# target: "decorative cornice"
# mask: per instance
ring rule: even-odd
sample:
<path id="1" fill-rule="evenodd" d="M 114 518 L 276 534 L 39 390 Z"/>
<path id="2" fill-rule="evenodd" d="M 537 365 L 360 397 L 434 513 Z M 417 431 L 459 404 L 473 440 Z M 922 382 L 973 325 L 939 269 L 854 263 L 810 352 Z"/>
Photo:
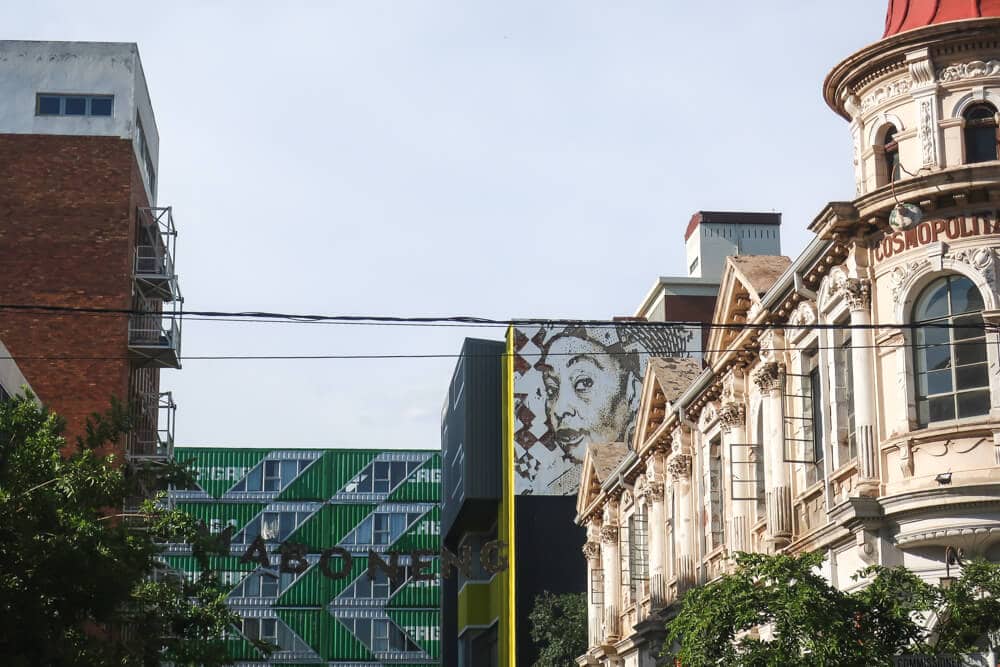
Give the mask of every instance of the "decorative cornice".
<path id="1" fill-rule="evenodd" d="M 938 79 L 942 82 L 949 82 L 967 79 L 994 76 L 1000 76 L 1000 60 L 992 60 L 986 61 L 977 60 L 966 63 L 959 63 L 947 66 L 939 70 L 938 75 Z"/>
<path id="2" fill-rule="evenodd" d="M 908 77 L 889 82 L 877 87 L 860 99 L 860 105 L 862 113 L 866 113 L 883 102 L 909 92 L 912 85 L 912 80 Z M 845 99 L 845 107 L 847 106 Z"/>
<path id="3" fill-rule="evenodd" d="M 742 403 L 730 402 L 723 403 L 719 411 L 719 416 L 722 428 L 727 434 L 732 432 L 736 428 L 744 428 L 746 420 L 746 411 L 745 407 Z"/>

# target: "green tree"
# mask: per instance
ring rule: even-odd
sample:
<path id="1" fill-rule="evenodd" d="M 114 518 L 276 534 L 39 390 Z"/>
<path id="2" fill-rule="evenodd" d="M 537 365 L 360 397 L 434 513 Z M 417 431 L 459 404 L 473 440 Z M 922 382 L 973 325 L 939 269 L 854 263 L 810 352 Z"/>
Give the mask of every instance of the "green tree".
<path id="1" fill-rule="evenodd" d="M 157 557 L 166 541 L 190 541 L 204 565 L 212 548 L 210 537 L 188 516 L 147 500 L 138 511 L 122 512 L 123 501 L 140 493 L 139 486 L 178 480 L 179 467 L 169 464 L 155 468 L 137 468 L 108 453 L 128 428 L 128 409 L 116 402 L 106 415 L 94 415 L 87 423 L 86 434 L 69 447 L 63 437 L 63 422 L 28 395 L 0 403 L 0 653 L 6 666 L 160 665 L 162 661 L 210 666 L 227 663 L 224 635 L 235 619 L 213 574 L 207 570 L 194 582 L 165 573 Z"/>
<path id="2" fill-rule="evenodd" d="M 1000 566 L 980 560 L 967 563 L 955 585 L 945 589 L 925 582 L 906 568 L 867 567 L 854 576 L 867 582 L 865 587 L 849 594 L 833 587 L 816 571 L 823 561 L 822 554 L 774 555 L 740 553 L 735 556 L 736 571 L 686 593 L 677 616 L 668 623 L 664 655 L 678 657 L 683 665 L 693 667 L 724 664 L 739 667 L 760 667 L 792 664 L 858 667 L 893 665 L 893 657 L 902 653 L 928 655 L 971 652 L 986 633 L 1000 628 Z M 927 622 L 933 612 L 937 623 Z"/>
<path id="3" fill-rule="evenodd" d="M 564 667 L 575 664 L 575 659 L 587 651 L 587 614 L 586 595 L 582 593 L 555 594 L 545 591 L 537 597 L 529 617 L 531 638 L 539 650 L 539 657 L 534 667 Z"/>

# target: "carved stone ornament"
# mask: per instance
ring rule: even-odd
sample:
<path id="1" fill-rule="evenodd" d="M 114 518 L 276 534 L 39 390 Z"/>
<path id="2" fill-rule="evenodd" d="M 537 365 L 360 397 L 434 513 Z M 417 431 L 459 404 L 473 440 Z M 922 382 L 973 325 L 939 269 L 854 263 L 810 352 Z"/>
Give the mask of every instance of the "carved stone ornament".
<path id="1" fill-rule="evenodd" d="M 861 99 L 861 109 L 863 113 L 866 113 L 883 102 L 909 92 L 912 85 L 911 79 L 907 77 L 886 83 L 873 89 Z"/>
<path id="2" fill-rule="evenodd" d="M 718 413 L 713 403 L 709 402 L 703 408 L 698 421 L 700 431 L 706 431 L 718 420 Z"/>
<path id="3" fill-rule="evenodd" d="M 690 455 L 684 454 L 673 454 L 668 461 L 668 471 L 674 481 L 687 480 L 690 476 L 692 463 Z"/>
<path id="4" fill-rule="evenodd" d="M 600 555 L 600 544 L 592 541 L 587 541 L 582 548 L 582 550 L 584 555 L 587 560 L 596 560 Z"/>
<path id="5" fill-rule="evenodd" d="M 753 383 L 757 384 L 761 392 L 766 394 L 780 389 L 783 370 L 780 364 L 775 362 L 763 364 L 752 374 Z"/>
<path id="6" fill-rule="evenodd" d="M 919 127 L 919 134 L 921 145 L 923 165 L 928 166 L 936 163 L 936 147 L 933 111 L 930 99 L 925 99 L 920 102 L 919 115 L 920 126 Z"/>
<path id="7" fill-rule="evenodd" d="M 663 482 L 651 482 L 647 487 L 647 493 L 650 500 L 656 502 L 664 501 L 665 488 Z"/>
<path id="8" fill-rule="evenodd" d="M 617 525 L 603 525 L 601 528 L 601 541 L 606 544 L 618 544 L 619 528 Z"/>
<path id="9" fill-rule="evenodd" d="M 892 271 L 890 275 L 890 286 L 892 293 L 894 302 L 898 304 L 906 292 L 906 288 L 912 277 L 930 266 L 928 260 L 917 260 L 895 268 Z"/>
<path id="10" fill-rule="evenodd" d="M 980 247 L 976 248 L 965 248 L 948 253 L 947 256 L 953 260 L 967 265 L 971 267 L 984 278 L 991 289 L 996 290 L 996 257 L 995 253 L 991 248 L 985 247 Z"/>
<path id="11" fill-rule="evenodd" d="M 731 433 L 734 428 L 744 428 L 746 419 L 746 413 L 745 406 L 741 403 L 727 402 L 722 404 L 719 412 L 719 416 L 723 430 L 727 433 Z"/>
<path id="12" fill-rule="evenodd" d="M 860 279 L 850 278 L 845 281 L 842 289 L 846 300 L 851 311 L 867 310 L 870 306 L 871 300 L 871 287 L 870 282 L 866 279 Z"/>
<path id="13" fill-rule="evenodd" d="M 986 61 L 977 60 L 967 63 L 961 63 L 955 64 L 942 68 L 938 74 L 938 79 L 942 82 L 948 82 L 974 78 L 993 76 L 1000 76 L 1000 60 L 992 60 Z"/>
<path id="14" fill-rule="evenodd" d="M 789 324 L 795 327 L 809 326 L 816 323 L 817 319 L 815 308 L 810 302 L 801 302 L 789 317 Z"/>
<path id="15" fill-rule="evenodd" d="M 634 501 L 633 494 L 626 488 L 622 493 L 621 499 L 621 503 L 623 507 L 627 507 L 632 505 Z"/>
<path id="16" fill-rule="evenodd" d="M 848 278 L 847 270 L 842 266 L 838 266 L 831 269 L 827 277 L 823 279 L 819 291 L 819 306 L 820 310 L 825 311 L 828 304 L 836 298 L 840 293 Z"/>

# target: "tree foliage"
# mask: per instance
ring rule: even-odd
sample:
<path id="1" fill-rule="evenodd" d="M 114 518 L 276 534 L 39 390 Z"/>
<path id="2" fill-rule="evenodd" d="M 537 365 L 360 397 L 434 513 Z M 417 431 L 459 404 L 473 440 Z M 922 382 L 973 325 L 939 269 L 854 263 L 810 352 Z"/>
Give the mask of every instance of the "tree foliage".
<path id="1" fill-rule="evenodd" d="M 124 499 L 139 495 L 139 486 L 182 476 L 181 470 L 170 464 L 155 469 L 134 467 L 107 452 L 129 427 L 128 408 L 116 402 L 106 415 L 94 415 L 88 420 L 85 435 L 67 447 L 61 419 L 39 406 L 31 395 L 0 402 L 0 650 L 5 666 L 159 665 L 163 661 L 210 666 L 227 663 L 224 634 L 235 618 L 225 605 L 225 595 L 206 566 L 211 539 L 190 517 L 147 500 L 138 511 L 120 512 Z M 192 541 L 206 571 L 194 582 L 165 574 L 157 557 L 166 541 Z"/>
<path id="2" fill-rule="evenodd" d="M 535 598 L 535 602 L 529 616 L 531 638 L 539 650 L 539 657 L 534 667 L 564 667 L 575 664 L 575 659 L 587 651 L 587 613 L 586 596 L 582 593 L 555 594 L 545 591 Z"/>
<path id="3" fill-rule="evenodd" d="M 668 623 L 664 654 L 678 657 L 683 665 L 693 667 L 722 664 L 739 667 L 758 667 L 793 664 L 859 667 L 893 665 L 893 657 L 902 653 L 927 655 L 964 653 L 972 651 L 986 633 L 1000 628 L 1000 566 L 982 561 L 967 562 L 957 583 L 946 590 L 926 582 L 905 568 L 867 567 L 854 576 L 867 585 L 851 594 L 832 587 L 818 571 L 824 557 L 818 553 L 795 555 L 736 554 L 736 571 L 685 594 L 678 615 Z"/>

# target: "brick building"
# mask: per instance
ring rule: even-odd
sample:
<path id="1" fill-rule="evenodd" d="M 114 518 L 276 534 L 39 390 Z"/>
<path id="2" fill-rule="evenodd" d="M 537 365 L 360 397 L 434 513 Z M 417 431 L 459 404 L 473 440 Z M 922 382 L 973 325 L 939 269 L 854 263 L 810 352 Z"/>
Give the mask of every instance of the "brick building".
<path id="1" fill-rule="evenodd" d="M 0 336 L 41 401 L 68 420 L 67 437 L 81 433 L 87 414 L 107 410 L 112 396 L 132 402 L 137 427 L 122 445 L 132 457 L 159 457 L 170 455 L 173 407 L 171 396 L 160 392 L 160 368 L 179 368 L 180 329 L 173 311 L 181 301 L 173 266 L 174 230 L 170 207 L 157 207 L 156 187 L 158 132 L 136 44 L 0 41 L 0 262 L 6 274 L 0 284 Z M 95 309 L 114 312 L 74 312 L 66 309 Z"/>

